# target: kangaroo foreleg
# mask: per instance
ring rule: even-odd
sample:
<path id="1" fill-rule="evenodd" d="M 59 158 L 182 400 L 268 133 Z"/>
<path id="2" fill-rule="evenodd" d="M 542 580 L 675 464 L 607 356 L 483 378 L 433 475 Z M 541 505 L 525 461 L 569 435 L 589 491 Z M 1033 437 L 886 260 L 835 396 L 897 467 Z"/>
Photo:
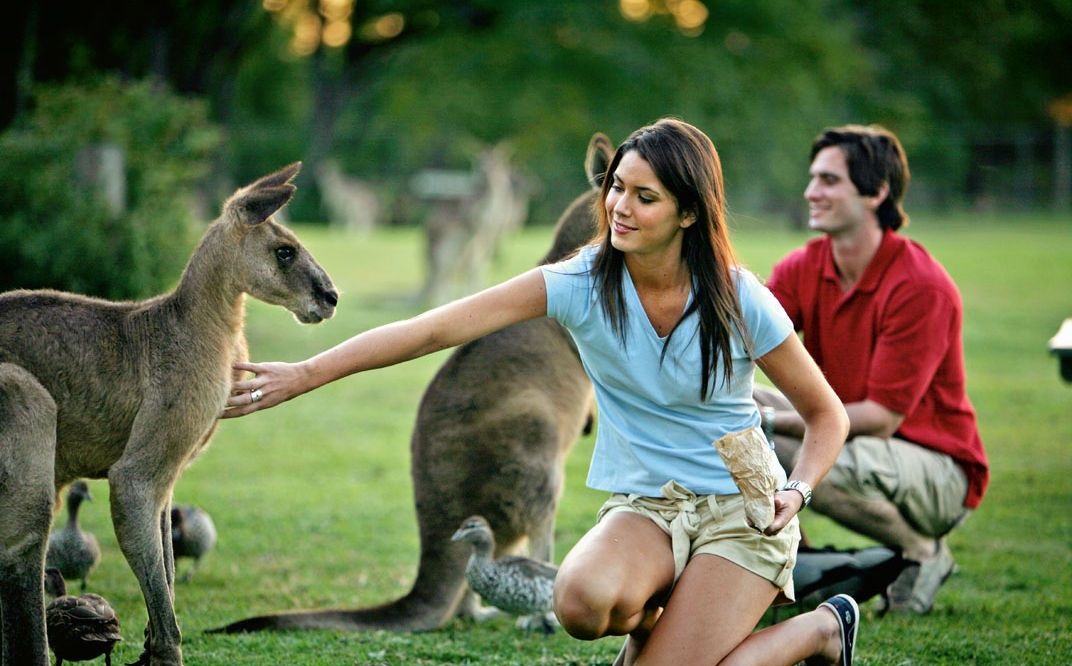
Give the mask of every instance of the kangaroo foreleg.
<path id="1" fill-rule="evenodd" d="M 182 423 L 168 423 L 166 418 L 147 414 L 139 416 L 123 456 L 109 470 L 112 517 L 119 546 L 138 580 L 146 604 L 149 622 L 146 650 L 137 663 L 159 666 L 182 666 L 181 635 L 173 607 L 174 589 L 174 564 L 170 541 L 170 506 L 171 491 L 184 459 L 185 442 L 199 441 L 199 436 L 182 432 Z M 153 423 L 151 436 L 139 425 Z"/>
<path id="2" fill-rule="evenodd" d="M 174 592 L 175 568 L 173 550 L 173 544 L 171 536 L 171 524 L 170 515 L 172 502 L 170 500 L 160 515 L 161 544 L 164 556 L 165 574 L 170 593 L 172 605 L 174 605 Z M 144 632 L 143 652 L 132 666 L 136 664 L 149 664 L 151 649 L 151 623 L 147 622 Z"/>
<path id="3" fill-rule="evenodd" d="M 119 546 L 138 580 L 147 608 L 149 625 L 146 640 L 146 650 L 137 663 L 159 665 L 180 666 L 182 662 L 180 643 L 181 635 L 173 608 L 171 587 L 168 582 L 160 535 L 159 502 L 151 492 L 139 492 L 137 486 L 131 483 L 125 470 L 113 468 L 108 479 L 111 485 L 112 517 Z"/>

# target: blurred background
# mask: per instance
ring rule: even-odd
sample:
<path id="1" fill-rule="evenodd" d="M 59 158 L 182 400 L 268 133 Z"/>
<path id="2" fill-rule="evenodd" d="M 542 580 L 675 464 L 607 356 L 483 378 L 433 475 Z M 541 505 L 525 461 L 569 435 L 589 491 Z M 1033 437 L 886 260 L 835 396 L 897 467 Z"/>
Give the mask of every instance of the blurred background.
<path id="1" fill-rule="evenodd" d="M 489 214 L 502 226 L 550 224 L 584 184 L 577 159 L 595 130 L 619 142 L 633 129 L 669 114 L 705 129 L 721 151 L 731 211 L 739 217 L 792 226 L 802 223 L 809 142 L 823 127 L 850 122 L 883 124 L 900 134 L 914 171 L 907 210 L 992 213 L 1069 211 L 1072 179 L 1072 3 L 1067 0 L 599 0 L 204 0 L 118 1 L 26 0 L 5 9 L 5 47 L 0 54 L 0 261 L 6 266 L 0 288 L 50 286 L 116 298 L 148 295 L 173 284 L 201 228 L 233 189 L 294 160 L 304 161 L 298 195 L 287 211 L 292 221 L 334 224 L 361 231 L 380 225 L 449 225 Z"/>

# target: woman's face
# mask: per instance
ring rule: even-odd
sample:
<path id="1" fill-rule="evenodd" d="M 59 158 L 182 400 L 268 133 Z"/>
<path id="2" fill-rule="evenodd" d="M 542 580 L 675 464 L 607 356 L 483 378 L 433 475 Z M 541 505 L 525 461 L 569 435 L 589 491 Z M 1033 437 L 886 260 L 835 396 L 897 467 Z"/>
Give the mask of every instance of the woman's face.
<path id="1" fill-rule="evenodd" d="M 625 253 L 646 254 L 661 252 L 675 246 L 679 251 L 683 230 L 695 221 L 694 215 L 680 215 L 676 199 L 667 191 L 646 160 L 634 150 L 624 154 L 612 176 L 613 180 L 604 203 L 610 225 L 612 246 Z"/>

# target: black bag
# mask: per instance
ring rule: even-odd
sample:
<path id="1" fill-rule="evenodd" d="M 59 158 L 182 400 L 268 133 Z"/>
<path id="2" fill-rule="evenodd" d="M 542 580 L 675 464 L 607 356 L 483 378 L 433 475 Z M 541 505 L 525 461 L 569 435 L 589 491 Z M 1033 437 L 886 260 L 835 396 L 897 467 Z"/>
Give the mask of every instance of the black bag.
<path id="1" fill-rule="evenodd" d="M 830 546 L 818 549 L 803 544 L 799 547 L 793 578 L 798 603 L 810 608 L 814 607 L 831 596 L 841 593 L 849 594 L 860 604 L 879 594 L 884 594 L 887 587 L 910 562 L 903 559 L 900 552 L 881 546 L 848 550 L 837 550 Z"/>

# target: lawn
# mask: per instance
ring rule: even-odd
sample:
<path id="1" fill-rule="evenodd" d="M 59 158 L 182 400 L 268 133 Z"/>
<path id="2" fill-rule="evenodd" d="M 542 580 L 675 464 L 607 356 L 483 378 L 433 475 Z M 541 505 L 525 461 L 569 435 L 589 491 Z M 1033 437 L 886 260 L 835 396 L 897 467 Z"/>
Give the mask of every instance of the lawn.
<path id="1" fill-rule="evenodd" d="M 478 625 L 455 621 L 439 631 L 417 634 L 311 632 L 233 636 L 206 635 L 203 631 L 252 614 L 295 608 L 361 606 L 387 602 L 408 590 L 416 569 L 418 545 L 409 474 L 408 440 L 419 397 L 447 351 L 399 366 L 351 377 L 262 414 L 221 424 L 211 448 L 185 472 L 176 489 L 176 502 L 198 504 L 213 514 L 220 542 L 191 582 L 177 586 L 176 602 L 188 665 L 351 664 L 611 664 L 622 639 L 582 642 L 559 633 L 549 638 L 519 634 L 507 620 Z M 936 218 L 919 215 L 905 233 L 922 241 L 958 281 L 966 304 L 965 339 L 969 385 L 993 468 L 991 487 L 980 509 L 950 539 L 960 570 L 941 590 L 934 613 L 923 618 L 876 617 L 870 604 L 865 605 L 856 663 L 866 666 L 1072 664 L 1072 433 L 1072 385 L 1063 384 L 1045 343 L 1072 310 L 1072 221 L 1024 216 L 978 219 L 972 216 Z M 422 278 L 422 238 L 415 229 L 384 229 L 364 237 L 299 225 L 298 232 L 343 292 L 337 317 L 319 326 L 301 326 L 285 311 L 252 301 L 248 309 L 248 336 L 254 360 L 299 360 L 366 328 L 418 312 L 413 299 Z M 97 534 L 104 550 L 103 562 L 90 579 L 90 590 L 108 596 L 121 616 L 125 641 L 115 651 L 116 664 L 132 661 L 140 652 L 145 614 L 138 585 L 117 548 L 108 516 L 106 483 L 91 482 L 96 501 L 83 506 L 83 525 Z M 592 440 L 581 439 L 568 460 L 567 485 L 558 518 L 557 561 L 590 525 L 603 496 L 583 487 Z M 762 277 L 778 257 L 810 236 L 741 215 L 733 226 L 739 258 Z M 549 245 L 550 228 L 536 226 L 511 239 L 493 273 L 501 278 L 531 266 Z M 813 543 L 855 547 L 868 543 L 817 515 L 805 514 L 805 524 Z"/>

